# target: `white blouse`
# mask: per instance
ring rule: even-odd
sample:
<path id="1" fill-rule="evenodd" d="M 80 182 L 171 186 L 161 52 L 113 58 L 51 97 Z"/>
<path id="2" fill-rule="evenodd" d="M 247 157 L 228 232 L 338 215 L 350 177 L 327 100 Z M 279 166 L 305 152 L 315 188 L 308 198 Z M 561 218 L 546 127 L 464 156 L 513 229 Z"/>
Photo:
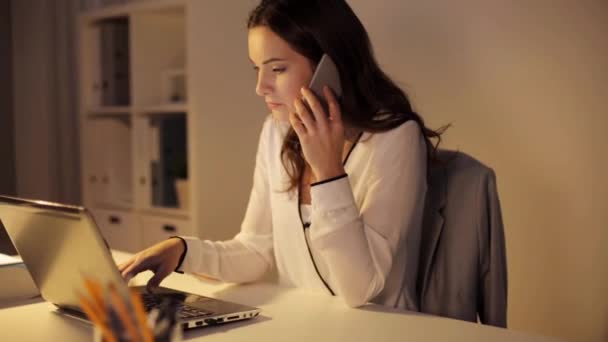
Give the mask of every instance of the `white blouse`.
<path id="1" fill-rule="evenodd" d="M 281 161 L 280 150 L 289 125 L 269 116 L 265 122 L 260 136 L 250 198 L 240 231 L 233 239 L 226 241 L 210 241 L 192 237 L 183 237 L 187 245 L 187 252 L 179 270 L 188 273 L 196 273 L 229 282 L 241 283 L 254 281 L 274 267 L 282 284 L 334 293 L 343 298 L 347 305 L 354 307 L 370 302 L 411 310 L 418 310 L 416 283 L 423 208 L 426 191 L 426 146 L 419 126 L 412 120 L 394 129 L 381 133 L 363 133 L 344 165 L 347 176 L 311 187 L 310 228 L 304 229 L 301 219 L 297 192 L 285 192 L 289 179 Z"/>
<path id="2" fill-rule="evenodd" d="M 323 279 L 336 295 L 339 295 L 338 289 L 334 285 L 330 272 L 326 263 L 319 250 L 315 248 L 311 248 L 310 252 L 312 259 L 317 267 L 320 275 Z M 307 204 L 301 204 L 300 207 L 301 213 L 302 223 L 306 224 L 311 225 L 311 218 L 312 206 Z M 304 231 L 307 244 L 310 246 L 312 245 L 310 234 L 310 228 L 306 228 Z"/>

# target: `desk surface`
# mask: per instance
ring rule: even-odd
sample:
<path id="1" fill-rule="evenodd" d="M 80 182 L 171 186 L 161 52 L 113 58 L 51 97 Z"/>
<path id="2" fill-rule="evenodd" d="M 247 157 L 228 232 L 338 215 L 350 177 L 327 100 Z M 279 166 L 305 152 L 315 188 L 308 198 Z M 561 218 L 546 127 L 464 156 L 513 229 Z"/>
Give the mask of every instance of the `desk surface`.
<path id="1" fill-rule="evenodd" d="M 318 293 L 297 289 L 279 287 L 275 284 L 261 283 L 246 285 L 211 284 L 186 275 L 173 274 L 163 282 L 163 286 L 242 303 L 262 308 L 262 314 L 256 319 L 185 332 L 183 340 L 228 341 L 262 341 L 287 340 L 291 342 L 304 341 L 497 341 L 549 342 L 557 339 L 533 335 L 466 322 L 414 313 L 394 310 L 375 305 L 370 305 L 357 309 L 350 309 L 337 298 Z M 92 341 L 92 327 L 85 323 L 55 314 L 51 304 L 40 301 L 29 301 L 20 305 L 0 309 L 0 321 L 2 325 L 0 332 L 0 341 Z M 149 272 L 136 277 L 135 283 L 143 283 L 150 276 Z M 126 255 L 122 253 L 115 253 L 116 260 L 123 260 Z"/>

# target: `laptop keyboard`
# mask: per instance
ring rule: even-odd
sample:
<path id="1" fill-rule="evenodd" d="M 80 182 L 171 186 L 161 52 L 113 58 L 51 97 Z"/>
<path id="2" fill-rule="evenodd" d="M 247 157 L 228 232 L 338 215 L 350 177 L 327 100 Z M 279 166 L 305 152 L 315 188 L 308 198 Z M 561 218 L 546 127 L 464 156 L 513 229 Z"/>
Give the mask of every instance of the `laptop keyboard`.
<path id="1" fill-rule="evenodd" d="M 190 318 L 207 316 L 213 313 L 197 307 L 182 303 L 179 303 L 178 306 L 178 314 L 177 314 L 180 319 L 186 319 Z M 145 310 L 148 312 L 155 308 L 160 308 L 165 300 L 166 300 L 166 296 L 150 293 L 142 293 L 142 298 Z"/>

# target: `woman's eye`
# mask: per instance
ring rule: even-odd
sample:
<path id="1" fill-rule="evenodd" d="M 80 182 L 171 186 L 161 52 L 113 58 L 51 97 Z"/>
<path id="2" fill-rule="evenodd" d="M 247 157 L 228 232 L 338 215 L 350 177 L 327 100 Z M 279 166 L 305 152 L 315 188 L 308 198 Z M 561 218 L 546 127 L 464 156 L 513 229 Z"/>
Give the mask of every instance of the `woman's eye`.
<path id="1" fill-rule="evenodd" d="M 284 67 L 281 68 L 277 67 L 275 68 L 274 68 L 271 70 L 275 73 L 281 73 L 285 71 L 287 69 Z"/>

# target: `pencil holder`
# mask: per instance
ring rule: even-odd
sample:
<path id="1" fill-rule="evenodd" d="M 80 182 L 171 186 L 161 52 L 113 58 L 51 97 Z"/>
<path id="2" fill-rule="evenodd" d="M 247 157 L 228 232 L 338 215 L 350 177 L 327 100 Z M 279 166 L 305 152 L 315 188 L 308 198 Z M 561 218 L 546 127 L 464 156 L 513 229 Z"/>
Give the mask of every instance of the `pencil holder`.
<path id="1" fill-rule="evenodd" d="M 182 303 L 176 298 L 151 295 L 150 299 L 145 305 L 141 293 L 134 289 L 118 288 L 113 284 L 109 284 L 106 289 L 97 281 L 91 278 L 84 277 L 84 286 L 88 292 L 88 296 L 79 294 L 80 307 L 93 324 L 94 330 L 93 341 L 120 342 L 167 342 L 182 341 L 182 328 L 178 318 Z"/>
<path id="2" fill-rule="evenodd" d="M 168 334 L 161 336 L 154 336 L 154 342 L 177 342 L 182 341 L 182 329 L 179 324 L 175 324 L 170 330 L 170 334 Z M 102 330 L 98 327 L 94 325 L 93 336 L 93 342 L 109 342 L 107 338 L 104 338 Z M 124 331 L 120 338 L 115 339 L 115 342 L 132 342 L 133 340 Z"/>

